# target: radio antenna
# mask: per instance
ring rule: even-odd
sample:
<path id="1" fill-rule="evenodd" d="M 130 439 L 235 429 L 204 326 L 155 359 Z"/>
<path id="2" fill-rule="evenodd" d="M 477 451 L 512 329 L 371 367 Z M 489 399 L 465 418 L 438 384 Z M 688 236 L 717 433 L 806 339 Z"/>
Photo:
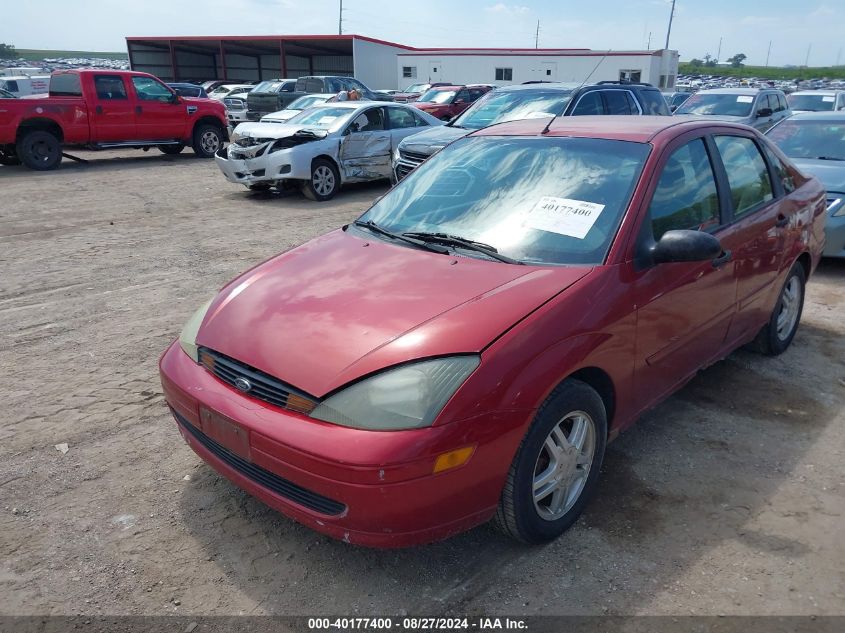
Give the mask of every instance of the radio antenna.
<path id="1" fill-rule="evenodd" d="M 577 90 L 584 86 L 589 79 L 595 72 L 603 61 L 604 61 L 610 52 L 612 52 L 612 49 L 608 49 L 593 68 L 590 72 L 583 80 L 576 89 Z M 560 115 L 555 115 L 547 124 L 542 131 L 541 134 L 547 133 L 551 125 L 556 119 Z"/>

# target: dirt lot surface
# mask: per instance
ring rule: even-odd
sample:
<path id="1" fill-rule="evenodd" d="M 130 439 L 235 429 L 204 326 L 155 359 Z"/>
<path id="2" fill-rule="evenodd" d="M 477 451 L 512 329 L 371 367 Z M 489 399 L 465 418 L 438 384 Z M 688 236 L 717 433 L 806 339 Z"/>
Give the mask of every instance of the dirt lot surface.
<path id="1" fill-rule="evenodd" d="M 90 154 L 88 166 L 66 162 L 58 172 L 45 174 L 0 166 L 0 380 L 2 397 L 0 439 L 0 614 L 455 614 L 845 614 L 845 321 L 845 264 L 827 261 L 810 282 L 803 322 L 791 350 L 774 360 L 741 351 L 706 371 L 610 446 L 598 497 L 575 527 L 554 543 L 533 549 L 513 544 L 486 526 L 439 544 L 400 551 L 374 551 L 332 541 L 290 521 L 237 489 L 202 463 L 183 442 L 163 403 L 156 360 L 194 309 L 236 273 L 273 254 L 351 220 L 386 189 L 382 184 L 348 189 L 331 203 L 316 204 L 295 195 L 254 194 L 225 182 L 211 161 L 133 152 Z"/>

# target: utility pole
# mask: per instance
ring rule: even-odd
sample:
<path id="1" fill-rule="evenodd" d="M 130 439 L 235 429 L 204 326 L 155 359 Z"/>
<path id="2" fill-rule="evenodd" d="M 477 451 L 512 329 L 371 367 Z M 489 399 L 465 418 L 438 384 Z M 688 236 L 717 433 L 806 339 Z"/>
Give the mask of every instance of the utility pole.
<path id="1" fill-rule="evenodd" d="M 719 61 L 721 57 L 721 53 L 722 43 L 723 38 L 720 36 L 719 44 L 718 47 L 717 51 L 716 62 L 718 62 Z"/>
<path id="2" fill-rule="evenodd" d="M 674 13 L 676 0 L 672 0 L 670 15 L 666 38 L 665 49 L 669 48 L 670 35 Z"/>
<path id="3" fill-rule="evenodd" d="M 765 66 L 768 67 L 769 66 L 769 62 L 772 44 L 772 40 L 769 41 L 769 42 Z"/>
<path id="4" fill-rule="evenodd" d="M 647 46 L 647 50 L 650 50 L 650 45 L 652 36 L 652 32 L 650 31 L 649 30 L 648 37 Z"/>
<path id="5" fill-rule="evenodd" d="M 339 11 L 338 34 L 342 36 L 343 4 L 343 0 L 339 0 Z"/>
<path id="6" fill-rule="evenodd" d="M 840 64 L 841 57 L 842 53 L 842 47 L 840 47 L 838 51 L 837 57 L 836 66 L 839 66 Z"/>
<path id="7" fill-rule="evenodd" d="M 805 65 L 803 66 L 808 67 L 809 65 L 809 58 L 812 46 L 812 44 L 811 43 L 808 47 L 807 52 L 805 59 Z"/>
<path id="8" fill-rule="evenodd" d="M 538 49 L 539 34 L 540 26 L 540 22 L 538 18 L 535 36 L 535 49 Z"/>

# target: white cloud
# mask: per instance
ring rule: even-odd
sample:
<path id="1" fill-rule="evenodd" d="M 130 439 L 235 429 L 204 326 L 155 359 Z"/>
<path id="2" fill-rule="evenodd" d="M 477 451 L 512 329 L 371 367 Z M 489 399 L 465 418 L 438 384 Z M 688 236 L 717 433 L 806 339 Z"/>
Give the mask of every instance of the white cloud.
<path id="1" fill-rule="evenodd" d="M 520 5 L 507 5 L 501 2 L 484 9 L 489 12 L 506 15 L 517 15 L 529 13 L 530 11 L 529 7 Z"/>

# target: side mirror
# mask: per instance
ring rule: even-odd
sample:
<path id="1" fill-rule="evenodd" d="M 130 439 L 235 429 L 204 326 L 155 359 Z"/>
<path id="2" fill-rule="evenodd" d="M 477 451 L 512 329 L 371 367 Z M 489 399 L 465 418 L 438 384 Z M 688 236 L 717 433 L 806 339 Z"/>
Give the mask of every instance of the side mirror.
<path id="1" fill-rule="evenodd" d="M 773 112 L 774 111 L 770 108 L 766 107 L 764 108 L 760 108 L 757 112 L 757 117 L 760 118 L 772 116 Z"/>
<path id="2" fill-rule="evenodd" d="M 175 93 L 173 93 L 167 98 L 167 102 L 171 104 L 178 104 L 182 101 L 179 95 Z"/>
<path id="3" fill-rule="evenodd" d="M 654 263 L 687 262 L 694 262 L 711 260 L 720 256 L 723 249 L 718 239 L 712 235 L 703 231 L 687 230 L 672 230 L 665 233 L 653 248 L 652 254 Z"/>
<path id="4" fill-rule="evenodd" d="M 678 108 L 678 105 L 671 105 L 670 107 L 670 111 L 673 112 Z"/>

